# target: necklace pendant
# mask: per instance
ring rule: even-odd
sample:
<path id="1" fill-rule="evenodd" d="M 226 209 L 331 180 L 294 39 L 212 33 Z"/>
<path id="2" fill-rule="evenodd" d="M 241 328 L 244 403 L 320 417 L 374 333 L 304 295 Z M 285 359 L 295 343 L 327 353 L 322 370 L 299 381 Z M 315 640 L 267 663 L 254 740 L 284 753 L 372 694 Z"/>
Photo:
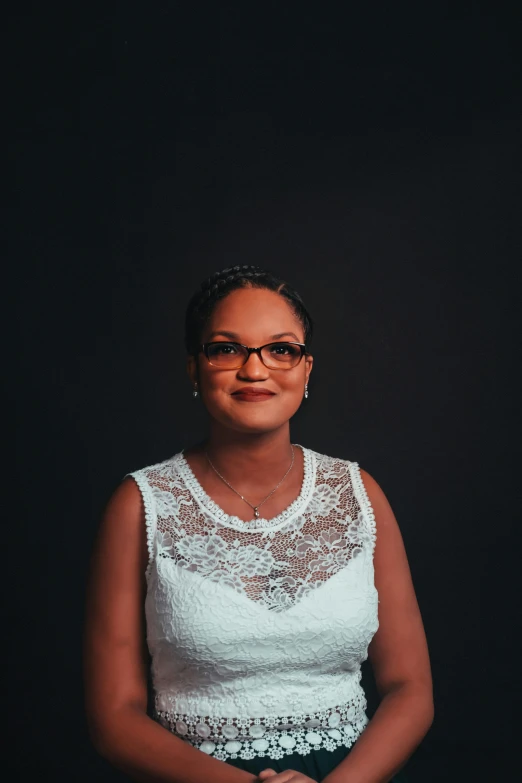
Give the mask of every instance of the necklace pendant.
<path id="1" fill-rule="evenodd" d="M 257 507 L 254 508 L 254 513 L 255 519 L 258 519 L 259 517 L 259 512 Z"/>

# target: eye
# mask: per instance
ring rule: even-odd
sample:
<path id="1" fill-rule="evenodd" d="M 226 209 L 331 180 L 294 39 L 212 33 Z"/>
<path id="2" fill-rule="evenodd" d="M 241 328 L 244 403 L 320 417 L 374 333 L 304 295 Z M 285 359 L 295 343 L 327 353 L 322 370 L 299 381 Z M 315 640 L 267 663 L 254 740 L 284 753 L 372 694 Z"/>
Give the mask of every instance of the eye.
<path id="1" fill-rule="evenodd" d="M 270 350 L 271 354 L 275 356 L 288 357 L 295 357 L 300 354 L 300 350 L 299 346 L 294 345 L 290 343 L 275 343 L 270 346 Z"/>
<path id="2" fill-rule="evenodd" d="M 234 355 L 238 353 L 238 346 L 232 343 L 221 342 L 223 343 L 216 343 L 210 346 L 209 350 L 212 355 Z"/>

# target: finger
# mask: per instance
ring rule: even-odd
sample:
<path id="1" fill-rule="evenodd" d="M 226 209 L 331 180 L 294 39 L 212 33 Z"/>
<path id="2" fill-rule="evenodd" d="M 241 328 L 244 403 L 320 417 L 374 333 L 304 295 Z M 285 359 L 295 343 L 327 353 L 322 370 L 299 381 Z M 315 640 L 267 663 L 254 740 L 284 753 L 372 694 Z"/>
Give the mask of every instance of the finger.
<path id="1" fill-rule="evenodd" d="M 270 783 L 315 783 L 313 779 L 294 770 L 285 770 L 279 773 L 275 773 L 275 776 L 272 776 L 261 778 L 262 780 L 266 780 Z M 261 777 L 266 770 L 262 771 L 257 777 Z"/>

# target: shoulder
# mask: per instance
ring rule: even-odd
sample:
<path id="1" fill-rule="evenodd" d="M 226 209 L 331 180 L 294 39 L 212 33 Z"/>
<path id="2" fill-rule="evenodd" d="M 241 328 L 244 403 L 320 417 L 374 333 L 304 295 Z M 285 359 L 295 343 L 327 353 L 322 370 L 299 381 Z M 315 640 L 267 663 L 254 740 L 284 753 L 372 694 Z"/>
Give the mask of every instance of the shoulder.
<path id="1" fill-rule="evenodd" d="M 373 510 L 376 522 L 381 532 L 385 528 L 397 528 L 397 522 L 389 501 L 385 493 L 382 488 L 373 476 L 364 469 L 359 468 L 360 477 Z"/>
<path id="2" fill-rule="evenodd" d="M 372 514 L 381 529 L 385 527 L 396 527 L 397 523 L 385 492 L 375 478 L 366 470 L 361 467 L 358 461 L 324 454 L 313 451 L 315 462 L 319 471 L 328 476 L 346 476 L 350 479 L 356 495 L 365 499 Z"/>
<path id="3" fill-rule="evenodd" d="M 313 458 L 316 467 L 326 471 L 338 471 L 346 473 L 348 470 L 357 465 L 357 463 L 347 459 L 322 453 L 309 448 L 302 447 L 309 458 Z"/>
<path id="4" fill-rule="evenodd" d="M 182 459 L 182 452 L 178 452 L 172 456 L 159 462 L 156 462 L 131 471 L 123 476 L 123 481 L 129 477 L 134 478 L 139 485 L 141 480 L 145 479 L 149 481 L 153 480 L 166 480 L 174 478 L 178 474 L 180 460 Z"/>
<path id="5" fill-rule="evenodd" d="M 375 539 L 374 562 L 376 573 L 387 572 L 392 568 L 392 564 L 402 563 L 401 568 L 407 567 L 407 559 L 401 530 L 397 519 L 390 503 L 384 491 L 374 477 L 365 470 L 360 469 L 360 475 L 372 519 Z"/>
<path id="6" fill-rule="evenodd" d="M 360 466 L 358 461 L 331 455 L 324 454 L 307 448 L 308 452 L 313 455 L 317 467 L 327 471 L 334 471 L 348 473 L 363 486 L 370 499 L 375 501 L 381 504 L 386 498 L 382 489 L 373 476 Z"/>
<path id="7" fill-rule="evenodd" d="M 305 450 L 312 456 L 317 470 L 330 477 L 337 476 L 345 476 L 355 482 L 361 484 L 360 478 L 363 472 L 360 468 L 358 462 L 353 460 L 337 456 L 330 455 L 315 451 L 309 448 Z"/>

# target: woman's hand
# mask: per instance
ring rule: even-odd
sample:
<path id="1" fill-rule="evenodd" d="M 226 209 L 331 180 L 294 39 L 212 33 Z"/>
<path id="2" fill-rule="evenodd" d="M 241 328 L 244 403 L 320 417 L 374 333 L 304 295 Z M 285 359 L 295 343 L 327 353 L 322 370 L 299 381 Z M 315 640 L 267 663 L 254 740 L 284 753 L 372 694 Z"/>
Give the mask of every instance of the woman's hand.
<path id="1" fill-rule="evenodd" d="M 279 773 L 269 768 L 259 772 L 258 779 L 259 783 L 266 781 L 270 783 L 316 783 L 318 782 L 302 773 L 290 769 Z"/>

